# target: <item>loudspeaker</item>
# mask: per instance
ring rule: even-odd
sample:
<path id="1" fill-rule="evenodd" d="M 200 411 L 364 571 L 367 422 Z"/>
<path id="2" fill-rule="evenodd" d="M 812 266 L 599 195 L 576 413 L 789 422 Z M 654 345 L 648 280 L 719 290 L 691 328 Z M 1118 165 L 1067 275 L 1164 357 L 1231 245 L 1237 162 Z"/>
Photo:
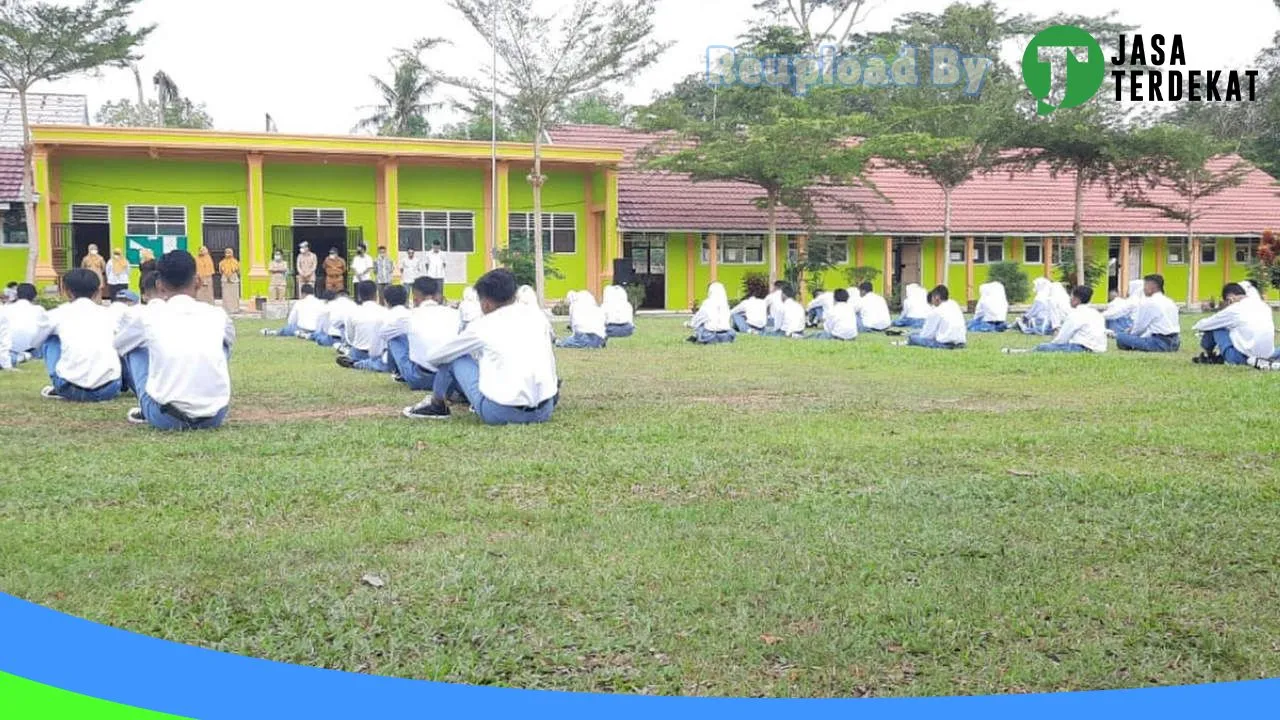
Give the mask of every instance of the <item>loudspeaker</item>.
<path id="1" fill-rule="evenodd" d="M 621 258 L 613 260 L 613 284 L 620 285 L 633 284 L 638 282 L 631 259 L 625 258 Z"/>

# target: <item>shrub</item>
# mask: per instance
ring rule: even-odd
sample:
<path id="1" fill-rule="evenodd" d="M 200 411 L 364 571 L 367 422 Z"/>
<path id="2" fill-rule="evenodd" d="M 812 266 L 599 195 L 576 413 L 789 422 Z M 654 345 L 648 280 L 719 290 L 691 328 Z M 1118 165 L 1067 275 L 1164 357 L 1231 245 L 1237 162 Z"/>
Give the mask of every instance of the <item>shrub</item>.
<path id="1" fill-rule="evenodd" d="M 768 278 L 766 274 L 757 272 L 749 272 L 744 276 L 742 284 L 742 296 L 744 299 L 758 294 L 761 297 L 767 296 L 769 289 Z"/>
<path id="2" fill-rule="evenodd" d="M 526 238 L 516 238 L 511 241 L 508 247 L 498 250 L 496 257 L 498 264 L 510 270 L 515 276 L 518 285 L 527 285 L 536 288 L 536 264 L 535 257 L 531 243 Z M 546 252 L 544 256 L 544 274 L 546 279 L 563 279 L 564 275 L 554 266 L 552 253 Z"/>
<path id="3" fill-rule="evenodd" d="M 644 303 L 645 298 L 647 294 L 647 290 L 644 285 L 636 284 L 630 284 L 625 286 L 629 302 L 634 309 L 639 309 Z"/>
<path id="4" fill-rule="evenodd" d="M 1085 280 L 1082 284 L 1076 277 L 1076 264 L 1074 243 L 1064 248 L 1058 256 L 1056 265 L 1059 281 L 1071 288 L 1081 284 L 1091 287 L 1096 287 L 1107 275 L 1108 268 L 1105 260 L 1097 260 L 1087 250 L 1084 257 L 1085 275 Z"/>
<path id="5" fill-rule="evenodd" d="M 989 268 L 989 280 L 1001 282 L 1005 289 L 1009 303 L 1022 303 L 1031 296 L 1031 282 L 1019 263 L 1005 261 L 993 264 Z"/>
<path id="6" fill-rule="evenodd" d="M 551 311 L 554 316 L 569 316 L 569 307 L 567 301 L 561 300 L 552 307 Z"/>
<path id="7" fill-rule="evenodd" d="M 868 266 L 859 266 L 847 268 L 845 272 L 846 278 L 850 287 L 856 287 L 860 285 L 864 282 L 872 282 L 879 276 L 881 271 L 876 268 Z"/>
<path id="8" fill-rule="evenodd" d="M 59 295 L 39 295 L 36 300 L 36 304 L 46 310 L 51 310 L 61 305 L 65 302 L 64 298 Z"/>

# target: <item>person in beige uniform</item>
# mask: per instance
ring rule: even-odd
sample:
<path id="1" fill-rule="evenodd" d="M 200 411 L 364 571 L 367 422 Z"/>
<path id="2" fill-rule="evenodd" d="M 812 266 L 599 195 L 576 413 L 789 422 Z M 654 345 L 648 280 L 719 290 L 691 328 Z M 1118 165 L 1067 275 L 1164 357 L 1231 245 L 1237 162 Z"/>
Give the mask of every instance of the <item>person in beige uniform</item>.
<path id="1" fill-rule="evenodd" d="M 268 267 L 269 277 L 269 301 L 283 301 L 286 297 L 286 278 L 288 266 L 280 251 L 276 251 Z"/>
<path id="2" fill-rule="evenodd" d="M 99 253 L 97 244 L 90 244 L 87 249 L 87 253 L 81 263 L 81 268 L 89 270 L 97 276 L 99 281 L 99 292 L 94 299 L 102 298 L 102 294 L 107 292 L 107 286 L 105 280 L 105 260 Z"/>
<path id="3" fill-rule="evenodd" d="M 202 246 L 196 259 L 196 270 L 197 278 L 196 299 L 201 302 L 213 304 L 215 300 L 213 290 L 212 278 L 215 272 L 215 265 L 207 247 Z"/>
<path id="4" fill-rule="evenodd" d="M 314 285 L 318 266 L 318 260 L 315 254 L 311 251 L 308 243 L 304 242 L 300 244 L 300 250 L 296 260 L 297 285 L 300 288 L 304 285 Z"/>
<path id="5" fill-rule="evenodd" d="M 240 308 L 240 265 L 231 248 L 227 248 L 224 253 L 224 257 L 219 264 L 219 270 L 222 280 L 222 300 L 224 311 L 229 314 L 238 313 Z"/>

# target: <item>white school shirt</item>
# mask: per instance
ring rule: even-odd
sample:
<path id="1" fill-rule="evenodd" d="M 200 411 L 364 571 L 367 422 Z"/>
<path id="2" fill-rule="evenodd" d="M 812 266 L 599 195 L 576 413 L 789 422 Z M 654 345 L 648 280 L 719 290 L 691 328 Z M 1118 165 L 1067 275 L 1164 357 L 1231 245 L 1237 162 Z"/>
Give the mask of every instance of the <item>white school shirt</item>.
<path id="1" fill-rule="evenodd" d="M 438 369 L 437 365 L 431 363 L 428 359 L 434 351 L 458 337 L 461 317 L 457 309 L 437 303 L 433 300 L 426 300 L 409 315 L 406 334 L 409 342 L 409 357 L 413 363 L 432 372 Z"/>
<path id="2" fill-rule="evenodd" d="M 307 295 L 293 304 L 286 324 L 292 325 L 303 331 L 313 332 L 320 328 L 320 320 L 325 310 L 324 302 L 313 295 Z"/>
<path id="3" fill-rule="evenodd" d="M 933 308 L 921 331 L 921 336 L 945 344 L 958 345 L 967 344 L 967 331 L 963 311 L 955 300 L 948 300 Z"/>
<path id="4" fill-rule="evenodd" d="M 12 360 L 11 353 L 12 345 L 9 321 L 3 307 L 0 307 L 0 370 L 9 370 L 12 366 Z"/>
<path id="5" fill-rule="evenodd" d="M 605 322 L 610 325 L 629 325 L 634 324 L 634 311 L 624 288 L 614 285 L 605 288 L 603 302 L 601 306 L 605 314 Z"/>
<path id="6" fill-rule="evenodd" d="M 853 306 L 847 302 L 836 302 L 824 315 L 824 331 L 841 340 L 851 340 L 856 338 L 858 334 L 857 325 L 857 314 Z"/>
<path id="7" fill-rule="evenodd" d="M 1141 337 L 1179 335 L 1181 330 L 1177 305 L 1162 292 L 1135 302 L 1136 312 L 1133 326 L 1129 333 Z"/>
<path id="8" fill-rule="evenodd" d="M 1094 353 L 1104 353 L 1107 349 L 1107 340 L 1105 322 L 1100 312 L 1082 303 L 1067 314 L 1057 335 L 1052 342 L 1056 344 L 1068 344 L 1079 345 Z"/>
<path id="9" fill-rule="evenodd" d="M 773 325 L 775 329 L 780 328 L 782 324 L 782 308 L 784 296 L 781 290 L 775 290 L 765 297 L 767 312 L 767 319 L 773 321 Z"/>
<path id="10" fill-rule="evenodd" d="M 806 308 L 807 311 L 812 311 L 820 307 L 825 312 L 831 309 L 834 304 L 834 293 L 830 292 L 822 292 L 810 302 Z"/>
<path id="11" fill-rule="evenodd" d="M 120 358 L 112 346 L 116 325 L 110 312 L 90 299 L 81 298 L 60 306 L 49 312 L 36 337 L 39 344 L 51 335 L 58 335 L 61 345 L 61 355 L 55 370 L 60 378 L 81 388 L 95 389 L 121 378 Z"/>
<path id="12" fill-rule="evenodd" d="M 351 268 L 356 281 L 366 281 L 373 280 L 373 259 L 367 255 L 356 255 L 351 264 Z"/>
<path id="13" fill-rule="evenodd" d="M 40 306 L 23 299 L 4 306 L 3 312 L 8 316 L 12 344 L 12 348 L 18 351 L 29 351 L 35 348 L 35 338 L 46 318 L 47 312 Z"/>
<path id="14" fill-rule="evenodd" d="M 859 313 L 866 328 L 873 330 L 887 330 L 892 323 L 887 301 L 881 296 L 873 292 L 862 297 L 859 306 Z"/>
<path id="15" fill-rule="evenodd" d="M 1275 352 L 1275 328 L 1271 310 L 1262 300 L 1249 297 L 1228 306 L 1216 314 L 1200 321 L 1193 327 L 1196 332 L 1208 332 L 1219 329 L 1229 329 L 1233 347 L 1250 358 L 1270 358 Z"/>
<path id="16" fill-rule="evenodd" d="M 443 280 L 445 277 L 445 259 L 443 253 L 439 253 L 434 251 L 426 253 L 425 264 L 425 275 L 430 278 Z"/>
<path id="17" fill-rule="evenodd" d="M 395 337 L 408 335 L 411 312 L 409 308 L 403 305 L 397 305 L 385 310 L 378 332 L 368 353 L 373 357 L 381 357 L 386 352 L 389 341 Z"/>
<path id="18" fill-rule="evenodd" d="M 333 337 L 344 337 L 344 330 L 347 324 L 348 317 L 356 307 L 355 303 L 347 297 L 341 297 L 327 302 L 328 315 L 325 330 L 327 334 Z"/>
<path id="19" fill-rule="evenodd" d="M 375 301 L 366 301 L 354 309 L 348 317 L 346 334 L 352 347 L 359 350 L 372 353 L 374 347 L 387 311 L 384 307 Z"/>
<path id="20" fill-rule="evenodd" d="M 224 347 L 235 343 L 235 328 L 222 308 L 197 301 L 188 295 L 176 295 L 162 304 L 149 305 L 145 313 L 137 314 L 115 339 L 115 350 L 122 355 L 144 346 L 149 354 L 149 372 L 145 392 L 159 405 L 171 405 L 192 418 L 210 418 L 229 405 L 230 399 L 230 379 Z"/>
<path id="21" fill-rule="evenodd" d="M 762 330 L 766 327 L 768 318 L 768 306 L 765 299 L 752 296 L 743 300 L 731 310 L 731 314 L 743 313 L 749 326 L 758 330 Z"/>
<path id="22" fill-rule="evenodd" d="M 541 311 L 520 303 L 513 303 L 497 309 L 472 322 L 464 332 L 431 353 L 427 361 L 437 367 L 468 354 L 477 355 L 479 368 L 479 389 L 486 399 L 504 406 L 522 408 L 537 406 L 558 394 L 558 384 L 553 346 L 545 330 L 545 322 L 541 317 Z"/>
<path id="23" fill-rule="evenodd" d="M 398 261 L 399 270 L 402 284 L 406 286 L 412 285 L 413 283 L 421 273 L 420 256 L 415 254 L 415 257 L 410 258 L 405 254 L 401 254 Z"/>
<path id="24" fill-rule="evenodd" d="M 589 296 L 575 302 L 571 307 L 571 314 L 570 329 L 572 333 L 578 334 L 593 335 L 602 338 L 606 338 L 606 321 L 604 312 Z"/>
<path id="25" fill-rule="evenodd" d="M 781 312 L 782 323 L 774 329 L 782 330 L 787 335 L 803 334 L 806 325 L 807 318 L 805 308 L 792 298 L 788 298 L 782 303 Z"/>

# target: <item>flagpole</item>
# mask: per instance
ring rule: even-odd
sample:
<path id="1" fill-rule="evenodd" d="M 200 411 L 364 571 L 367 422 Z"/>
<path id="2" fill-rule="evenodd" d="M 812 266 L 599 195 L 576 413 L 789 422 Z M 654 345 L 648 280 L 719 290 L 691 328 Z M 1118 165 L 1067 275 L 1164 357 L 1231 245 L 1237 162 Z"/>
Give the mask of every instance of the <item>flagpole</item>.
<path id="1" fill-rule="evenodd" d="M 497 0 L 491 0 L 491 38 L 492 56 L 491 77 L 492 81 L 491 102 L 491 201 L 492 215 L 490 219 L 494 244 L 490 251 L 496 253 L 501 241 L 498 237 L 499 221 L 497 159 L 497 77 L 496 73 L 497 57 L 497 8 Z"/>

